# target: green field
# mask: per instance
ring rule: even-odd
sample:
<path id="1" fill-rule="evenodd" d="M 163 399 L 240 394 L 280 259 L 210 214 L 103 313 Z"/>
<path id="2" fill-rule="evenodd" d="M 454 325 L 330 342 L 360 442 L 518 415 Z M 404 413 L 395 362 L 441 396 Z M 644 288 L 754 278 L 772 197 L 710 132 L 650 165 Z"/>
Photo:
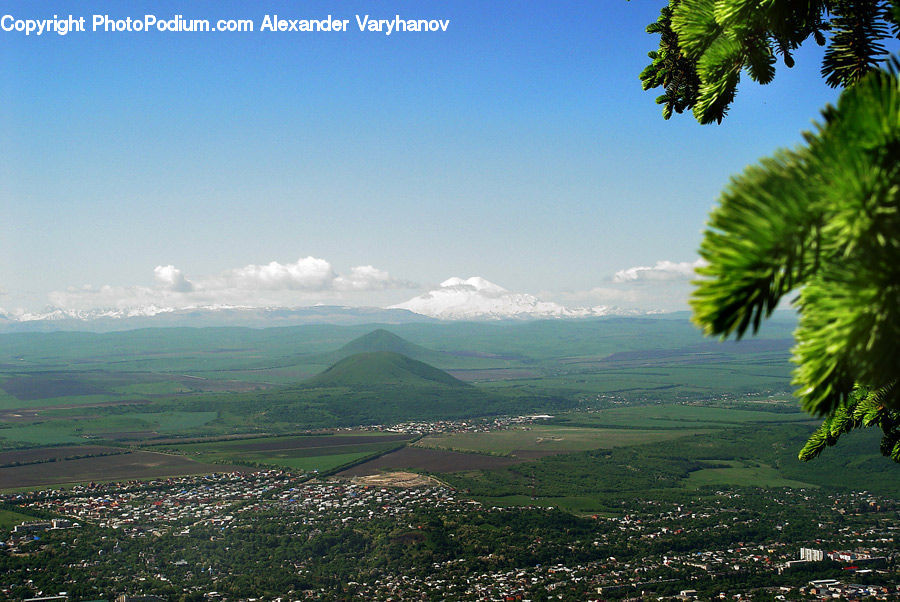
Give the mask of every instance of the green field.
<path id="1" fill-rule="evenodd" d="M 40 446 L 73 443 L 82 443 L 87 440 L 76 431 L 74 423 L 59 420 L 32 424 L 17 424 L 0 429 L 0 440 L 8 447 L 14 447 L 24 445 Z"/>
<path id="2" fill-rule="evenodd" d="M 326 471 L 345 464 L 393 450 L 403 446 L 414 437 L 377 433 L 331 434 L 308 436 L 261 437 L 257 438 L 159 446 L 154 448 L 173 451 L 203 462 L 228 462 L 253 465 L 271 465 L 305 471 Z"/>
<path id="3" fill-rule="evenodd" d="M 729 467 L 705 468 L 692 472 L 685 483 L 686 487 L 695 489 L 707 486 L 753 486 L 769 488 L 785 487 L 798 488 L 818 487 L 818 485 L 786 478 L 784 478 L 778 470 L 769 465 L 748 461 L 728 461 Z"/>
<path id="4" fill-rule="evenodd" d="M 615 408 L 589 412 L 574 412 L 558 416 L 554 420 L 555 424 L 600 427 L 613 427 L 659 429 L 674 429 L 706 427 L 718 428 L 758 423 L 810 422 L 810 416 L 800 411 L 778 412 L 760 411 L 680 404 L 673 405 L 653 405 Z"/>
<path id="5" fill-rule="evenodd" d="M 280 466 L 291 469 L 304 470 L 316 470 L 323 471 L 370 456 L 398 448 L 397 442 L 386 442 L 360 445 L 326 446 L 326 447 L 267 451 L 254 453 L 242 452 L 218 452 L 210 454 L 200 453 L 193 457 L 202 461 L 224 461 L 241 464 L 254 464 Z"/>
<path id="6" fill-rule="evenodd" d="M 734 486 L 770 488 L 787 487 L 827 487 L 833 489 L 869 490 L 884 495 L 900 495 L 900 466 L 880 456 L 878 452 L 878 432 L 852 433 L 838 448 L 810 463 L 799 463 L 797 453 L 813 429 L 808 425 L 790 422 L 782 424 L 765 423 L 713 430 L 701 436 L 681 437 L 663 442 L 546 456 L 535 460 L 490 470 L 478 470 L 440 474 L 439 478 L 487 503 L 495 505 L 520 505 L 524 503 L 547 503 L 578 512 L 614 512 L 630 499 L 687 499 L 691 494 L 713 495 L 717 487 Z"/>
<path id="7" fill-rule="evenodd" d="M 35 520 L 35 517 L 9 510 L 4 509 L 0 509 L 0 530 L 10 529 L 17 525 L 21 524 L 23 522 Z"/>
<path id="8" fill-rule="evenodd" d="M 710 400 L 720 397 L 724 394 L 736 398 L 758 393 L 784 395 L 790 391 L 790 367 L 785 356 L 777 367 L 764 372 L 737 359 L 730 359 L 717 365 L 656 367 L 638 368 L 604 367 L 586 368 L 582 371 L 538 378 L 487 382 L 483 383 L 484 388 L 492 388 L 512 386 L 525 386 L 539 390 L 566 390 L 573 393 L 602 395 L 643 402 L 679 402 L 689 400 Z M 547 370 L 552 372 L 553 368 L 548 366 Z"/>
<path id="9" fill-rule="evenodd" d="M 258 462 L 306 472 L 325 472 L 370 456 L 380 451 L 388 451 L 394 447 L 381 448 L 383 449 L 372 448 L 355 452 L 339 453 L 332 453 L 323 455 L 303 456 L 292 457 L 279 455 L 273 456 L 259 456 Z"/>
<path id="10" fill-rule="evenodd" d="M 62 406 L 77 406 L 97 404 L 119 401 L 125 401 L 129 398 L 115 394 L 107 395 L 85 395 L 63 396 L 48 398 L 44 398 L 37 400 L 22 400 L 10 395 L 5 395 L 0 398 L 0 410 L 32 409 L 36 408 Z"/>
<path id="11" fill-rule="evenodd" d="M 662 431 L 631 429 L 569 427 L 535 425 L 527 427 L 516 427 L 506 430 L 487 432 L 474 432 L 430 435 L 417 442 L 418 446 L 459 451 L 508 455 L 520 455 L 529 456 L 527 452 L 548 453 L 561 453 L 609 448 L 659 442 L 709 431 L 687 429 Z"/>
<path id="12" fill-rule="evenodd" d="M 128 396 L 139 396 L 158 395 L 182 393 L 190 392 L 190 389 L 180 382 L 146 382 L 144 383 L 136 383 L 116 388 L 116 391 Z"/>
<path id="13" fill-rule="evenodd" d="M 72 416 L 59 409 L 45 412 L 47 419 L 39 422 L 17 422 L 9 423 L 0 428 L 0 437 L 9 447 L 23 444 L 44 445 L 51 445 L 82 442 L 115 435 L 119 433 L 141 433 L 154 434 L 188 433 L 218 418 L 218 411 L 205 411 L 192 412 L 188 411 L 148 412 L 134 411 L 120 414 L 106 413 L 85 416 L 79 411 Z"/>

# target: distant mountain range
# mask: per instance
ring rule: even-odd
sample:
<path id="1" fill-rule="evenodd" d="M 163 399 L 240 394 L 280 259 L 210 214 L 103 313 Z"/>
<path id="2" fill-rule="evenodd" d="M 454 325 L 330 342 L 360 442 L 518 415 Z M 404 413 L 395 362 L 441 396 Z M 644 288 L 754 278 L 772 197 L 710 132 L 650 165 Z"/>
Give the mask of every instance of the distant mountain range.
<path id="1" fill-rule="evenodd" d="M 613 307 L 603 306 L 576 308 L 568 308 L 554 302 L 542 301 L 530 294 L 512 292 L 481 277 L 471 277 L 467 279 L 453 277 L 441 283 L 438 288 L 399 304 L 389 307 L 393 309 L 403 309 L 434 318 L 454 320 L 492 319 L 574 318 L 613 315 L 638 315 L 643 312 L 623 310 Z"/>
<path id="2" fill-rule="evenodd" d="M 67 330 L 84 330 L 102 332 L 154 327 L 202 327 L 223 326 L 266 327 L 311 324 L 362 324 L 369 323 L 398 324 L 435 320 L 512 320 L 578 318 L 618 315 L 641 315 L 645 312 L 605 306 L 570 308 L 554 302 L 542 301 L 530 294 L 512 292 L 481 277 L 460 278 L 456 277 L 444 281 L 435 289 L 402 303 L 385 308 L 316 305 L 311 307 L 248 307 L 216 305 L 176 308 L 151 305 L 124 309 L 106 309 L 80 310 L 51 307 L 39 312 L 5 312 L 0 308 L 0 332 L 33 332 Z"/>
<path id="3" fill-rule="evenodd" d="M 431 321 L 428 317 L 406 310 L 367 307 L 319 306 L 296 308 L 272 307 L 262 308 L 209 306 L 181 309 L 161 308 L 153 307 L 124 310 L 97 310 L 87 311 L 52 308 L 40 313 L 8 314 L 0 312 L 0 332 L 83 331 L 105 332 L 157 327 L 211 327 L 234 326 L 259 328 L 313 324 L 333 324 L 344 325 L 378 323 L 383 324 L 398 324 Z"/>

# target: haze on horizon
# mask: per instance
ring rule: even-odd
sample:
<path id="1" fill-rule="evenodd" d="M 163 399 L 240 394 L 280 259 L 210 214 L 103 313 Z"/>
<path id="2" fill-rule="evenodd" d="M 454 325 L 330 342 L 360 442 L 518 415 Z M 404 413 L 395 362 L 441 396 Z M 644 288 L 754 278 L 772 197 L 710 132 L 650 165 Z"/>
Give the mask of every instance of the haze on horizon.
<path id="1" fill-rule="evenodd" d="M 745 81 L 727 121 L 719 126 L 699 126 L 687 115 L 663 122 L 652 92 L 642 92 L 638 76 L 656 42 L 643 28 L 656 18 L 661 2 L 484 5 L 460 1 L 425 7 L 402 2 L 327 2 L 314 6 L 283 2 L 133 3 L 126 12 L 117 3 L 5 2 L 4 13 L 37 19 L 59 14 L 174 15 L 196 18 L 320 18 L 327 15 L 450 19 L 447 33 L 343 34 L 206 34 L 128 33 L 32 37 L 0 33 L 0 51 L 13 67 L 1 73 L 0 207 L 0 309 L 14 315 L 54 306 L 71 309 L 228 305 L 296 307 L 323 303 L 383 307 L 407 304 L 424 295 L 447 294 L 447 281 L 467 295 L 472 282 L 487 282 L 471 294 L 517 295 L 570 308 L 609 306 L 642 310 L 683 310 L 705 216 L 729 176 L 763 155 L 798 142 L 822 106 L 836 97 L 818 75 L 818 48 L 802 48 L 795 69 L 781 67 L 774 83 L 763 88 Z"/>

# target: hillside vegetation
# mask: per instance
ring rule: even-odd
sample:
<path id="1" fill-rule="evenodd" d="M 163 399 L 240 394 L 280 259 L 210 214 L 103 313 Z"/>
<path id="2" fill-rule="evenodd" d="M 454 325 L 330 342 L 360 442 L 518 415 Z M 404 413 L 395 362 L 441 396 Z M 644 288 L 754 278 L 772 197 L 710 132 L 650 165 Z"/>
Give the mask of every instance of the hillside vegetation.
<path id="1" fill-rule="evenodd" d="M 351 387 L 368 387 L 382 385 L 389 385 L 394 387 L 439 386 L 472 388 L 471 386 L 443 371 L 399 353 L 390 351 L 376 351 L 354 354 L 338 362 L 320 374 L 306 381 L 305 385 L 317 387 L 342 386 Z"/>

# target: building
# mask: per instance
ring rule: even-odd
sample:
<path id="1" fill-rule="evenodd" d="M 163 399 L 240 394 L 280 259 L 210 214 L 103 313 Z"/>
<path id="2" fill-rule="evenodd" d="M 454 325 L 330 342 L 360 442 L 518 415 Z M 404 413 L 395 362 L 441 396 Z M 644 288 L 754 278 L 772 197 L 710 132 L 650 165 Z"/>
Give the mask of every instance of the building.
<path id="1" fill-rule="evenodd" d="M 806 548 L 800 547 L 800 560 L 811 562 L 816 562 L 823 561 L 825 557 L 823 550 L 814 549 L 810 548 Z"/>
<path id="2" fill-rule="evenodd" d="M 51 522 L 23 522 L 23 523 L 14 527 L 13 532 L 22 534 L 43 531 L 51 528 Z"/>

